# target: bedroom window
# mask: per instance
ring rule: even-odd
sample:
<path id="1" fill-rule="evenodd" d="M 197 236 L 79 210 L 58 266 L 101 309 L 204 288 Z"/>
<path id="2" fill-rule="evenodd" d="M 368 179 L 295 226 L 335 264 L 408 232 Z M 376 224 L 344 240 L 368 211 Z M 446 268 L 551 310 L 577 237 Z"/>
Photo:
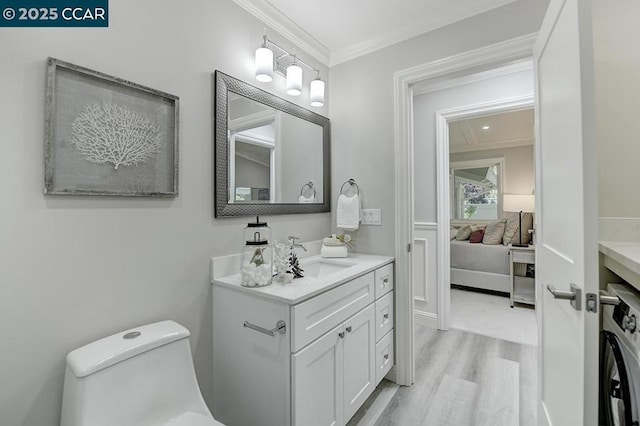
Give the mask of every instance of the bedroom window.
<path id="1" fill-rule="evenodd" d="M 499 204 L 501 199 L 501 185 L 503 165 L 503 159 L 482 160 L 450 163 L 450 176 L 451 220 L 495 220 L 500 216 L 501 208 Z"/>

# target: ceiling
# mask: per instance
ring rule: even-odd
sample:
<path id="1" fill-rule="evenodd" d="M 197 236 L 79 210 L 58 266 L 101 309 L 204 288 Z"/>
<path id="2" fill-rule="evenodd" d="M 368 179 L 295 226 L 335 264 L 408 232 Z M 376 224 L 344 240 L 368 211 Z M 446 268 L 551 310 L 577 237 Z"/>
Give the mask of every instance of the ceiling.
<path id="1" fill-rule="evenodd" d="M 299 0 L 233 0 L 238 4 L 284 36 L 325 65 L 330 66 L 340 63 L 415 36 L 509 3 L 516 0 L 403 0 L 399 1 L 379 0 L 325 0 L 321 1 Z"/>
<path id="2" fill-rule="evenodd" d="M 457 121 L 449 123 L 449 134 L 450 152 L 454 153 L 492 149 L 499 149 L 534 144 L 534 113 L 533 109 L 522 110 L 490 115 Z"/>

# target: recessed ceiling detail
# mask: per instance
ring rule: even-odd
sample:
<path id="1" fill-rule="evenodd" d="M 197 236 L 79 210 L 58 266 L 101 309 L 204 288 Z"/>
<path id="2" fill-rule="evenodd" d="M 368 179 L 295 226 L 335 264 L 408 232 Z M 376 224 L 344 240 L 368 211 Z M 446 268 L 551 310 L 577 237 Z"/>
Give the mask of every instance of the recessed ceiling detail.
<path id="1" fill-rule="evenodd" d="M 527 110 L 514 111 L 462 120 L 449 123 L 449 147 L 450 153 L 454 153 L 493 149 L 500 149 L 534 144 L 534 112 L 532 108 Z"/>
<path id="2" fill-rule="evenodd" d="M 321 2 L 313 2 L 305 0 L 235 0 L 233 1 L 277 31 L 325 65 L 332 66 L 447 25 L 507 4 L 516 0 L 460 0 L 444 2 L 440 0 L 406 0 L 395 2 L 384 0 L 325 0 Z"/>

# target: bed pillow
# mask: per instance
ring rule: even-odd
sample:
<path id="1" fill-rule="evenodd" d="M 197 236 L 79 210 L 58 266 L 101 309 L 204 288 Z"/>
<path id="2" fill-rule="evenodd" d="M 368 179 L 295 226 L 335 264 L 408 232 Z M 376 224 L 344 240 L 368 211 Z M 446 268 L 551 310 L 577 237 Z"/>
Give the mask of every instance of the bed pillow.
<path id="1" fill-rule="evenodd" d="M 458 231 L 459 230 L 453 227 L 450 227 L 450 240 L 454 240 L 456 238 Z"/>
<path id="2" fill-rule="evenodd" d="M 522 228 L 521 232 L 522 236 L 522 244 L 527 244 L 531 241 L 531 236 L 528 232 L 528 230 L 533 228 L 533 213 L 523 213 L 522 220 Z M 519 244 L 519 233 L 516 231 L 509 243 L 511 244 Z"/>
<path id="3" fill-rule="evenodd" d="M 473 231 L 471 225 L 464 225 L 459 228 L 456 236 L 455 239 L 459 241 L 465 240 L 469 239 L 470 236 Z"/>
<path id="4" fill-rule="evenodd" d="M 519 213 L 512 213 L 507 216 L 507 218 L 502 244 L 506 245 L 510 244 L 513 237 L 517 235 L 519 224 Z"/>
<path id="5" fill-rule="evenodd" d="M 502 244 L 504 232 L 505 232 L 506 219 L 501 219 L 490 223 L 486 226 L 482 242 L 487 245 L 493 245 Z"/>
<path id="6" fill-rule="evenodd" d="M 469 242 L 472 243 L 482 243 L 483 241 L 484 233 L 484 229 L 479 229 L 477 230 L 472 232 L 469 238 Z"/>
<path id="7" fill-rule="evenodd" d="M 515 213 L 508 216 L 503 239 L 503 245 L 514 244 L 519 244 L 519 213 Z M 530 240 L 530 235 L 528 230 L 533 228 L 533 213 L 523 213 L 522 220 L 523 229 L 522 236 L 522 244 L 528 244 Z"/>

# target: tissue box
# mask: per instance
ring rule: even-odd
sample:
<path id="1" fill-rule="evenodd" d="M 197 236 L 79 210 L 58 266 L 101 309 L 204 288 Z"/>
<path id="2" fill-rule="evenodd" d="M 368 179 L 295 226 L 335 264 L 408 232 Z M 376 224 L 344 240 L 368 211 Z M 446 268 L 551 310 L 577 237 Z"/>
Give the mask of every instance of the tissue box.
<path id="1" fill-rule="evenodd" d="M 348 251 L 346 245 L 336 246 L 327 246 L 323 244 L 321 248 L 321 257 L 326 258 L 343 258 L 348 256 Z"/>

